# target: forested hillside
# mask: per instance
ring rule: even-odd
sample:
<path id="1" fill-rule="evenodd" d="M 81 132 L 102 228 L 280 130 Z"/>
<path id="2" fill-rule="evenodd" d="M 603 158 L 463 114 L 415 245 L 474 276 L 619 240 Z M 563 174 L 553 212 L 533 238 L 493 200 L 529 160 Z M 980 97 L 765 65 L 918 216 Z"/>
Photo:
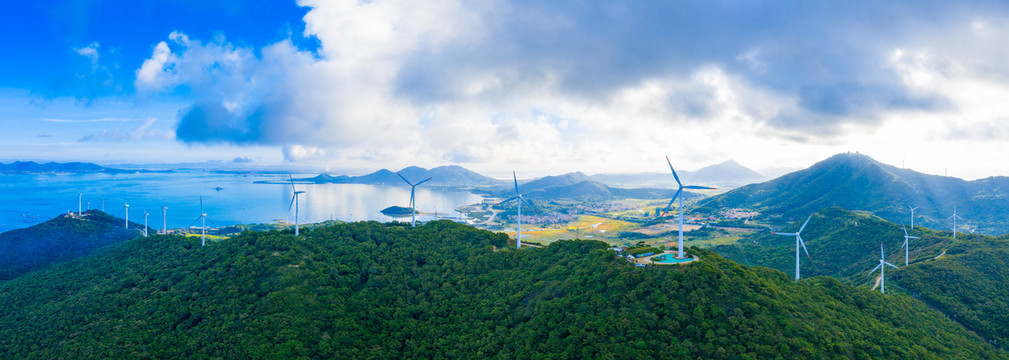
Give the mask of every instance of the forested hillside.
<path id="1" fill-rule="evenodd" d="M 883 296 L 824 277 L 796 284 L 778 270 L 742 267 L 706 250 L 690 249 L 704 260 L 689 266 L 639 269 L 614 256 L 602 242 L 562 241 L 541 249 L 514 250 L 504 247 L 508 237 L 441 220 L 414 229 L 372 222 L 307 229 L 297 240 L 288 232 L 250 232 L 201 248 L 197 240 L 171 236 L 139 238 L 97 254 L 31 273 L 0 285 L 0 358 L 433 358 L 664 358 L 684 356 L 708 358 L 1009 358 L 933 310 L 903 296 Z"/>
<path id="2" fill-rule="evenodd" d="M 905 236 L 900 226 L 871 215 L 849 211 L 838 207 L 830 207 L 814 213 L 805 229 L 801 233 L 809 254 L 802 252 L 800 258 L 802 277 L 823 276 L 832 276 L 852 285 L 866 286 L 867 272 L 878 264 L 881 242 L 884 247 L 888 261 L 897 265 L 904 265 L 904 251 L 900 249 Z M 719 245 L 711 249 L 725 257 L 746 265 L 770 267 L 794 276 L 796 237 L 778 235 L 765 230 L 750 235 L 731 245 Z M 937 232 L 920 227 L 908 231 L 921 239 L 910 239 L 908 258 L 911 263 L 931 259 L 953 246 L 950 232 Z M 793 233 L 799 229 L 805 218 L 778 231 Z"/>
<path id="3" fill-rule="evenodd" d="M 66 215 L 62 215 L 48 221 L 27 228 L 8 231 L 0 234 L 0 280 L 9 280 L 32 270 L 40 268 L 52 263 L 68 260 L 86 255 L 97 248 L 125 241 L 140 235 L 141 225 L 131 223 L 131 229 L 125 229 L 124 219 L 119 219 L 98 210 L 89 210 L 83 214 L 83 218 L 73 218 Z"/>
<path id="4" fill-rule="evenodd" d="M 998 239 L 986 236 L 960 233 L 955 241 L 951 232 L 936 232 L 919 226 L 909 232 L 920 239 L 909 239 L 909 266 L 904 267 L 903 232 L 899 226 L 871 215 L 857 213 L 835 207 L 816 212 L 801 234 L 811 256 L 807 258 L 804 252 L 800 257 L 802 277 L 830 276 L 857 287 L 868 288 L 879 274 L 870 277 L 868 272 L 878 264 L 880 242 L 884 245 L 887 261 L 902 268 L 887 272 L 887 291 L 919 295 L 928 305 L 936 307 L 985 338 L 1001 344 L 1009 339 L 1009 268 L 1009 236 Z M 711 248 L 723 256 L 744 264 L 774 268 L 793 276 L 795 262 L 795 237 L 764 232 L 751 235 L 732 244 Z M 801 221 L 787 227 L 782 231 L 793 232 L 801 226 Z"/>
<path id="5" fill-rule="evenodd" d="M 978 236 L 966 236 L 958 244 L 939 259 L 900 269 L 894 272 L 896 283 L 906 291 L 918 294 L 922 300 L 942 310 L 979 334 L 1004 348 L 1009 344 L 1009 237 L 1004 236 L 997 239 Z"/>

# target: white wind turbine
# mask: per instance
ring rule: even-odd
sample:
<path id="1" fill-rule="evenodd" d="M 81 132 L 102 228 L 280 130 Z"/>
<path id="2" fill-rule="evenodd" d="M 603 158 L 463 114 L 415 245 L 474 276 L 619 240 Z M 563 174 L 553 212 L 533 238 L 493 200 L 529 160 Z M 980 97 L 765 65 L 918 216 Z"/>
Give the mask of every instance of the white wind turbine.
<path id="1" fill-rule="evenodd" d="M 908 255 L 909 247 L 908 240 L 911 239 L 919 239 L 919 237 L 909 236 L 909 235 L 906 228 L 902 225 L 902 229 L 904 232 L 904 242 L 901 248 L 905 250 L 905 266 L 909 265 L 908 264 Z"/>
<path id="2" fill-rule="evenodd" d="M 677 258 L 682 259 L 685 257 L 683 250 L 683 229 L 684 223 L 683 217 L 684 213 L 683 206 L 683 198 L 682 193 L 683 189 L 699 189 L 714 190 L 715 188 L 711 187 L 692 185 L 683 185 L 677 175 L 667 155 L 666 159 L 672 173 L 678 185 L 678 189 L 669 203 L 663 211 L 663 213 L 669 210 L 678 197 L 680 199 L 678 208 L 679 218 L 679 234 Z"/>
<path id="3" fill-rule="evenodd" d="M 130 206 L 124 199 L 125 214 L 125 218 L 124 220 L 125 224 L 125 228 L 128 229 L 129 227 L 129 219 L 128 221 L 129 215 L 129 206 Z"/>
<path id="4" fill-rule="evenodd" d="M 964 219 L 957 215 L 956 210 L 956 206 L 954 206 L 954 211 L 952 216 L 947 219 L 952 219 L 953 223 L 953 237 L 954 241 L 956 239 L 957 227 L 957 219 L 963 220 Z"/>
<path id="5" fill-rule="evenodd" d="M 163 225 L 162 234 L 166 234 L 167 236 L 167 207 L 163 205 L 162 207 L 163 211 Z"/>
<path id="6" fill-rule="evenodd" d="M 799 249 L 801 244 L 803 252 L 804 250 L 808 258 L 812 259 L 809 255 L 803 240 L 802 241 L 800 233 L 805 227 L 808 223 L 811 218 L 812 214 L 811 214 L 796 233 L 774 233 L 778 235 L 791 236 L 795 236 L 796 240 L 796 247 L 795 254 L 796 258 L 795 265 L 795 279 L 797 282 L 800 278 L 800 254 Z"/>
<path id="7" fill-rule="evenodd" d="M 294 235 L 299 237 L 299 228 L 300 227 L 299 220 L 299 206 L 298 202 L 299 198 L 299 195 L 305 193 L 305 191 L 298 191 L 296 190 L 293 178 L 289 175 L 293 193 L 291 203 L 289 206 L 288 213 L 291 209 L 293 207 L 295 211 L 295 231 Z"/>
<path id="8" fill-rule="evenodd" d="M 149 213 L 145 208 L 144 213 L 144 237 L 147 237 L 148 235 L 148 217 Z"/>
<path id="9" fill-rule="evenodd" d="M 191 223 L 190 227 L 197 221 L 202 221 L 201 226 L 201 235 L 202 239 L 201 246 L 205 246 L 206 234 L 205 232 L 206 228 L 205 222 L 206 224 L 207 214 L 204 212 L 203 207 L 202 196 L 200 196 L 200 214 L 198 218 Z"/>
<path id="10" fill-rule="evenodd" d="M 534 212 L 538 213 L 534 206 L 526 200 L 524 198 L 519 192 L 517 181 L 517 176 L 513 170 L 513 178 L 515 193 L 516 195 L 510 198 L 505 200 L 498 203 L 498 205 L 512 200 L 516 200 L 517 208 L 517 248 L 521 249 L 521 206 L 523 202 L 535 211 Z"/>
<path id="11" fill-rule="evenodd" d="M 895 268 L 893 269 L 898 269 L 898 267 L 890 263 L 885 261 L 885 257 L 883 248 L 883 244 L 881 242 L 881 256 L 879 265 L 872 269 L 869 274 L 870 276 L 878 268 L 881 272 L 880 285 L 881 293 L 885 295 L 885 266 L 889 266 Z"/>
<path id="12" fill-rule="evenodd" d="M 911 216 L 910 221 L 911 219 L 910 224 L 911 230 L 915 229 L 914 228 L 914 211 L 919 207 L 911 207 L 909 204 L 907 205 L 910 210 Z"/>
<path id="13" fill-rule="evenodd" d="M 410 206 L 411 210 L 411 225 L 415 228 L 415 188 L 420 185 L 432 179 L 431 177 L 430 177 L 415 184 L 412 183 L 404 177 L 398 172 L 396 174 L 407 183 L 411 186 Z"/>

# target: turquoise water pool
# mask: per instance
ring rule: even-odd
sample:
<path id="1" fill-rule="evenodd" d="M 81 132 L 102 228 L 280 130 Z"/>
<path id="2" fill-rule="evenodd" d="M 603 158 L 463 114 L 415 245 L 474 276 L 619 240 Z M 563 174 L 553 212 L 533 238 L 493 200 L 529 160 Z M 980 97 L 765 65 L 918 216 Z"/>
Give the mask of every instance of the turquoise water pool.
<path id="1" fill-rule="evenodd" d="M 684 259 L 677 259 L 674 254 L 665 254 L 657 256 L 651 258 L 651 261 L 656 263 L 671 264 L 688 262 L 693 261 L 693 257 L 688 257 Z"/>

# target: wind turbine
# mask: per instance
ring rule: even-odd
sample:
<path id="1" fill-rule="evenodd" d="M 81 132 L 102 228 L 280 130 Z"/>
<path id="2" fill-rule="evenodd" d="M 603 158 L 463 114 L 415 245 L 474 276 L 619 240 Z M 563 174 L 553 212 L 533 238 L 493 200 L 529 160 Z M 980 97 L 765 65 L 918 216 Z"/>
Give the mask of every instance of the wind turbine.
<path id="1" fill-rule="evenodd" d="M 953 223 L 953 238 L 955 241 L 957 232 L 956 223 L 957 225 L 956 220 L 958 219 L 963 220 L 963 218 L 962 218 L 956 214 L 956 206 L 954 206 L 954 211 L 952 216 L 947 219 L 952 219 Z"/>
<path id="2" fill-rule="evenodd" d="M 297 237 L 299 234 L 299 203 L 298 205 L 299 194 L 305 193 L 305 191 L 298 191 L 296 190 L 293 178 L 289 175 L 293 193 L 291 203 L 289 206 L 288 213 L 291 209 L 293 207 L 295 211 L 295 222 L 296 226 L 294 235 Z"/>
<path id="3" fill-rule="evenodd" d="M 128 221 L 129 213 L 129 206 L 130 206 L 124 199 L 125 215 L 125 220 L 124 218 L 125 224 L 125 228 L 128 229 L 129 227 L 129 219 Z"/>
<path id="4" fill-rule="evenodd" d="M 805 227 L 808 223 L 811 218 L 812 214 L 811 214 L 796 233 L 774 233 L 778 235 L 791 236 L 795 236 L 796 240 L 796 262 L 795 279 L 797 282 L 800 278 L 800 256 L 799 249 L 801 244 L 802 250 L 806 252 L 807 258 L 811 259 L 805 246 L 800 234 Z"/>
<path id="5" fill-rule="evenodd" d="M 911 214 L 911 223 L 910 221 L 911 230 L 913 230 L 914 222 L 914 211 L 919 207 L 912 207 L 908 204 L 907 206 L 909 207 Z"/>
<path id="6" fill-rule="evenodd" d="M 905 239 L 903 244 L 901 248 L 905 250 L 905 266 L 909 265 L 908 264 L 908 253 L 909 249 L 908 240 L 911 239 L 917 239 L 920 237 L 909 236 L 906 228 L 902 225 L 902 231 L 903 229 L 905 234 L 904 237 Z"/>
<path id="7" fill-rule="evenodd" d="M 538 213 L 534 206 L 526 200 L 524 198 L 519 192 L 517 181 L 517 176 L 513 170 L 513 178 L 515 189 L 515 196 L 505 200 L 498 203 L 498 205 L 512 200 L 516 200 L 517 208 L 517 238 L 516 236 L 517 244 L 517 248 L 520 249 L 521 247 L 521 204 L 525 203 L 531 208 L 533 208 L 534 212 Z"/>
<path id="8" fill-rule="evenodd" d="M 205 232 L 206 226 L 205 226 L 207 215 L 204 211 L 203 208 L 202 196 L 200 196 L 200 215 L 192 224 L 191 222 L 190 228 L 197 221 L 202 221 L 201 228 L 201 233 L 202 239 L 201 246 L 205 246 Z"/>
<path id="9" fill-rule="evenodd" d="M 399 173 L 395 173 L 411 186 L 410 206 L 411 210 L 411 223 L 415 228 L 415 188 L 423 183 L 433 179 L 430 177 L 415 184 L 413 184 Z"/>
<path id="10" fill-rule="evenodd" d="M 163 205 L 162 207 L 163 211 L 163 226 L 162 233 L 166 235 L 167 235 L 167 207 Z"/>
<path id="11" fill-rule="evenodd" d="M 715 188 L 711 187 L 692 185 L 683 185 L 677 175 L 667 155 L 666 159 L 672 173 L 678 185 L 678 189 L 668 205 L 663 211 L 663 213 L 669 210 L 678 197 L 679 197 L 679 235 L 677 258 L 682 259 L 684 258 L 683 245 L 683 200 L 682 193 L 683 189 L 701 189 L 714 190 Z"/>
<path id="12" fill-rule="evenodd" d="M 880 285 L 881 293 L 885 295 L 885 266 L 889 266 L 895 268 L 893 269 L 898 269 L 898 267 L 890 263 L 885 261 L 885 257 L 883 248 L 883 244 L 881 242 L 881 256 L 879 265 L 871 270 L 869 274 L 870 275 L 877 269 L 879 269 L 881 273 L 881 281 Z"/>
<path id="13" fill-rule="evenodd" d="M 148 235 L 148 217 L 149 213 L 145 208 L 144 213 L 144 237 L 147 237 Z"/>

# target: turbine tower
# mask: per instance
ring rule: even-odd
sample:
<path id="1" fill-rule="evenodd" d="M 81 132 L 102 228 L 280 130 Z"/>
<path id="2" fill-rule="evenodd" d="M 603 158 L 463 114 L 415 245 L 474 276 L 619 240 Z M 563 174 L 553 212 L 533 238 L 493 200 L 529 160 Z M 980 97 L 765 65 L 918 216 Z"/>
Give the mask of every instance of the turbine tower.
<path id="1" fill-rule="evenodd" d="M 957 219 L 963 220 L 964 219 L 957 215 L 956 210 L 956 206 L 954 206 L 954 211 L 952 216 L 947 219 L 952 219 L 953 223 L 953 237 L 954 241 L 956 239 L 957 227 L 956 228 L 957 223 Z"/>
<path id="2" fill-rule="evenodd" d="M 291 203 L 289 206 L 288 213 L 291 209 L 293 207 L 295 211 L 295 226 L 296 224 L 294 235 L 297 237 L 299 234 L 299 205 L 298 203 L 299 195 L 305 193 L 305 191 L 298 191 L 296 190 L 293 178 L 289 175 L 293 193 Z"/>
<path id="3" fill-rule="evenodd" d="M 129 227 L 129 219 L 128 221 L 129 213 L 129 206 L 130 206 L 124 199 L 125 214 L 125 218 L 124 220 L 125 224 L 125 228 L 128 229 Z"/>
<path id="4" fill-rule="evenodd" d="M 517 248 L 520 249 L 521 247 L 521 204 L 524 203 L 528 206 L 534 210 L 534 212 L 538 213 L 534 206 L 526 200 L 524 198 L 519 192 L 517 181 L 517 176 L 513 170 L 513 178 L 515 193 L 516 195 L 510 198 L 500 202 L 497 205 L 513 200 L 516 200 L 517 208 L 517 235 L 516 239 L 517 243 Z"/>
<path id="5" fill-rule="evenodd" d="M 149 213 L 145 208 L 144 213 L 144 237 L 147 237 L 148 235 L 148 217 Z"/>
<path id="6" fill-rule="evenodd" d="M 699 189 L 714 190 L 715 188 L 711 187 L 692 185 L 683 185 L 677 175 L 667 155 L 666 159 L 672 173 L 678 185 L 678 189 L 669 203 L 663 211 L 663 213 L 669 210 L 678 197 L 680 199 L 678 208 L 679 216 L 679 234 L 677 258 L 682 259 L 685 257 L 683 250 L 683 212 L 683 198 L 682 193 L 683 189 Z"/>
<path id="7" fill-rule="evenodd" d="M 800 256 L 799 249 L 801 244 L 802 250 L 806 252 L 807 258 L 811 259 L 805 246 L 800 234 L 805 227 L 808 223 L 811 218 L 812 214 L 811 214 L 796 233 L 774 233 L 778 235 L 791 236 L 795 236 L 796 240 L 796 251 L 795 255 L 796 257 L 795 268 L 796 266 L 795 275 L 795 281 L 798 281 L 800 278 Z"/>
<path id="8" fill-rule="evenodd" d="M 207 215 L 204 211 L 203 208 L 202 196 L 200 196 L 200 214 L 198 218 L 191 223 L 190 227 L 197 221 L 202 221 L 201 226 L 201 238 L 202 236 L 201 246 L 205 246 L 206 234 L 205 232 L 206 226 L 205 226 Z"/>
<path id="9" fill-rule="evenodd" d="M 431 177 L 430 177 L 415 184 L 412 183 L 404 177 L 398 172 L 396 174 L 407 183 L 411 186 L 410 206 L 411 210 L 411 225 L 415 228 L 415 188 L 420 185 L 432 179 Z"/>
<path id="10" fill-rule="evenodd" d="M 78 212 L 77 214 L 79 218 L 82 212 L 82 197 L 83 193 L 79 191 L 78 196 Z"/>
<path id="11" fill-rule="evenodd" d="M 914 228 L 914 211 L 919 207 L 911 207 L 909 204 L 907 205 L 910 210 L 911 214 L 910 225 L 912 231 Z"/>
<path id="12" fill-rule="evenodd" d="M 162 207 L 163 211 L 163 226 L 162 233 L 166 235 L 167 235 L 167 207 L 163 205 Z"/>
<path id="13" fill-rule="evenodd" d="M 877 269 L 879 269 L 881 273 L 881 281 L 880 285 L 881 293 L 885 295 L 885 266 L 889 266 L 895 268 L 893 269 L 898 269 L 898 267 L 890 263 L 885 261 L 884 251 L 883 249 L 883 245 L 881 242 L 881 256 L 879 265 L 872 269 L 869 274 L 870 275 Z"/>
<path id="14" fill-rule="evenodd" d="M 904 239 L 905 239 L 903 244 L 901 248 L 905 250 L 905 266 L 907 266 L 909 262 L 908 261 L 908 255 L 909 247 L 908 240 L 911 239 L 919 239 L 919 237 L 909 236 L 909 235 L 906 228 L 902 225 L 902 230 L 904 230 L 905 236 L 904 234 Z"/>

